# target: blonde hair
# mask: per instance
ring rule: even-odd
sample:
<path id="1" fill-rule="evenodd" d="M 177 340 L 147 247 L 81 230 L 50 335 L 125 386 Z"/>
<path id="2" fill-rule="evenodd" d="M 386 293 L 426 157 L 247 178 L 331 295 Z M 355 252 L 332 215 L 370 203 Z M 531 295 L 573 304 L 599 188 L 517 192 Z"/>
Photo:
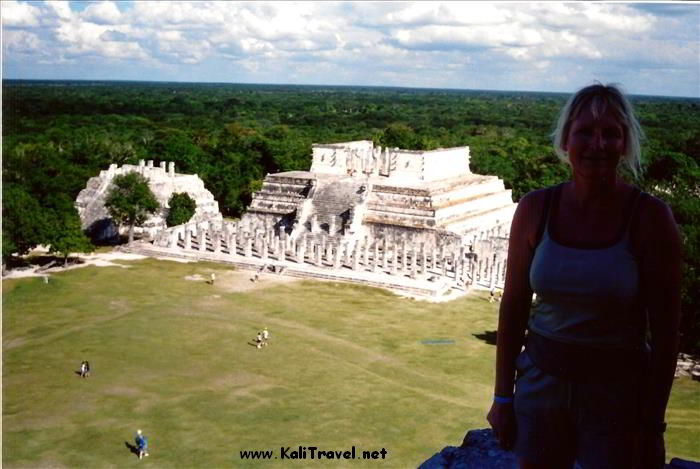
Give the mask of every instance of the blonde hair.
<path id="1" fill-rule="evenodd" d="M 563 109 L 561 110 L 553 136 L 554 149 L 558 157 L 569 165 L 568 154 L 562 147 L 566 142 L 571 124 L 584 109 L 589 109 L 596 118 L 608 111 L 612 111 L 620 120 L 624 128 L 625 136 L 625 148 L 621 161 L 624 168 L 636 179 L 641 173 L 641 141 L 644 135 L 630 102 L 622 91 L 620 86 L 615 84 L 604 85 L 600 83 L 596 83 L 580 90 L 570 97 Z"/>

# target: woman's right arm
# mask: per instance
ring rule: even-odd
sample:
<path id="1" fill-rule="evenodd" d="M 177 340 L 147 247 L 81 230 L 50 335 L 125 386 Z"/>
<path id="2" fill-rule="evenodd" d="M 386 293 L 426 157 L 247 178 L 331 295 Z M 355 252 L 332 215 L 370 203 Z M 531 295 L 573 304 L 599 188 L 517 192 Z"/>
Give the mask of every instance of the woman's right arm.
<path id="1" fill-rule="evenodd" d="M 495 395 L 509 397 L 513 395 L 515 371 L 515 360 L 522 347 L 532 299 L 532 292 L 529 282 L 529 270 L 537 241 L 538 228 L 543 216 L 544 190 L 528 193 L 520 201 L 513 217 L 510 234 L 509 243 L 505 286 L 500 308 L 497 336 Z M 494 402 L 487 418 L 503 447 L 510 450 L 514 442 L 515 434 L 515 418 L 512 404 L 501 404 Z"/>

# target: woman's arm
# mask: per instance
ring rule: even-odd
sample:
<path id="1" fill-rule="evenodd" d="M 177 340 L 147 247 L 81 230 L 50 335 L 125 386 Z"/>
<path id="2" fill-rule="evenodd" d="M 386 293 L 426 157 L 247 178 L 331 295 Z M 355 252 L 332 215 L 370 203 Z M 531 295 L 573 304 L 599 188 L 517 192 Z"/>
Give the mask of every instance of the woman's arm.
<path id="1" fill-rule="evenodd" d="M 651 364 L 648 394 L 643 416 L 644 422 L 656 423 L 664 421 L 664 416 L 676 366 L 679 332 L 681 295 L 682 245 L 679 231 L 669 207 L 658 199 L 650 198 L 646 202 L 640 228 L 645 233 L 642 238 L 641 277 L 641 286 L 645 296 L 651 335 Z"/>
<path id="2" fill-rule="evenodd" d="M 522 346 L 532 298 L 532 291 L 529 284 L 529 270 L 536 245 L 538 228 L 543 216 L 544 191 L 538 191 L 525 195 L 519 203 L 512 221 L 509 243 L 505 286 L 500 308 L 497 337 L 495 395 L 509 397 L 513 394 L 515 371 L 515 360 Z M 515 418 L 512 404 L 501 404 L 494 401 L 487 418 L 503 447 L 509 450 L 514 442 L 515 432 Z"/>
<path id="3" fill-rule="evenodd" d="M 532 292 L 529 282 L 529 271 L 535 247 L 538 224 L 542 216 L 544 192 L 540 191 L 525 196 L 519 203 L 513 218 L 509 243 L 505 287 L 500 307 L 497 340 L 496 373 L 495 394 L 503 396 L 512 396 L 515 371 L 515 360 L 522 347 L 532 299 Z"/>
<path id="4" fill-rule="evenodd" d="M 669 207 L 659 199 L 651 198 L 646 200 L 640 221 L 641 239 L 641 286 L 646 304 L 651 335 L 651 359 L 644 404 L 641 417 L 641 438 L 642 460 L 647 468 L 660 468 L 664 466 L 665 458 L 665 448 L 662 430 L 660 426 L 664 419 L 677 361 L 681 296 L 682 244 L 679 231 Z"/>

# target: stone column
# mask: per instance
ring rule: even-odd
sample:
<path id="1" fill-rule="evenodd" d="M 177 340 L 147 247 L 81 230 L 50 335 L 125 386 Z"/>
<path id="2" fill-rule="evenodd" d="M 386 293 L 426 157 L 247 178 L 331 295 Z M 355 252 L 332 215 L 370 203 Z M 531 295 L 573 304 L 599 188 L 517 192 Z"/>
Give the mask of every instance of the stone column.
<path id="1" fill-rule="evenodd" d="M 316 214 L 313 214 L 311 218 L 311 233 L 318 233 L 319 230 L 318 217 Z"/>
<path id="2" fill-rule="evenodd" d="M 379 247 L 378 242 L 379 241 L 375 240 L 374 246 L 374 250 L 373 269 L 372 267 L 373 272 L 377 272 L 379 268 Z"/>
<path id="3" fill-rule="evenodd" d="M 417 252 L 415 248 L 415 246 L 413 246 L 411 252 L 411 278 L 415 278 L 417 274 Z"/>
<path id="4" fill-rule="evenodd" d="M 407 259 L 407 255 L 406 242 L 405 239 L 402 243 L 402 272 L 408 272 Z"/>
<path id="5" fill-rule="evenodd" d="M 170 177 L 175 177 L 175 163 L 173 162 L 169 162 L 168 165 L 168 172 Z"/>
<path id="6" fill-rule="evenodd" d="M 187 225 L 185 228 L 184 247 L 184 249 L 187 250 L 191 249 L 191 233 L 190 229 Z"/>
<path id="7" fill-rule="evenodd" d="M 228 244 L 229 252 L 230 255 L 236 255 L 237 253 L 237 246 L 236 233 L 231 233 L 229 236 L 229 240 Z"/>
<path id="8" fill-rule="evenodd" d="M 260 251 L 260 258 L 264 260 L 268 259 L 268 242 L 267 238 L 263 236 L 262 239 L 262 247 Z"/>
<path id="9" fill-rule="evenodd" d="M 326 243 L 325 244 L 325 256 L 326 260 L 330 263 L 332 263 L 332 252 L 333 248 L 332 243 L 328 242 Z"/>
<path id="10" fill-rule="evenodd" d="M 383 269 L 387 270 L 389 261 L 388 256 L 388 242 L 386 238 L 384 238 L 383 245 L 383 250 L 382 255 L 383 253 Z"/>
<path id="11" fill-rule="evenodd" d="M 333 215 L 330 220 L 329 225 L 329 235 L 334 236 L 336 232 L 336 217 Z"/>
<path id="12" fill-rule="evenodd" d="M 442 256 L 440 257 L 440 261 L 442 269 L 442 276 L 445 277 L 446 277 L 447 271 L 447 265 L 446 258 Z"/>
<path id="13" fill-rule="evenodd" d="M 278 260 L 282 261 L 286 260 L 286 250 L 285 241 L 283 238 L 279 238 L 278 241 L 278 250 L 279 248 L 278 255 Z"/>
<path id="14" fill-rule="evenodd" d="M 431 255 L 430 253 L 431 261 L 431 270 L 436 270 L 437 268 L 437 258 L 436 249 L 433 245 L 431 248 Z"/>
<path id="15" fill-rule="evenodd" d="M 344 262 L 343 260 L 344 265 L 350 265 L 351 263 L 351 259 L 353 250 L 349 248 L 351 247 L 350 246 L 348 242 L 344 242 Z"/>
<path id="16" fill-rule="evenodd" d="M 370 266 L 369 265 L 369 253 L 370 247 L 369 240 L 366 236 L 365 239 L 363 246 L 363 264 L 365 269 Z"/>
<path id="17" fill-rule="evenodd" d="M 393 244 L 392 249 L 393 253 L 392 264 L 391 273 L 394 275 L 398 274 L 397 273 L 398 261 L 398 246 L 397 244 Z"/>
<path id="18" fill-rule="evenodd" d="M 333 261 L 333 265 L 334 269 L 340 269 L 341 263 L 342 249 L 342 245 L 338 243 L 335 247 L 335 255 Z"/>
<path id="19" fill-rule="evenodd" d="M 319 244 L 318 243 L 316 247 L 317 253 L 317 266 L 323 266 L 325 247 Z"/>
<path id="20" fill-rule="evenodd" d="M 219 253 L 221 249 L 221 236 L 219 232 L 213 232 L 212 235 L 213 249 L 214 253 Z"/>
<path id="21" fill-rule="evenodd" d="M 294 256 L 297 263 L 303 263 L 302 252 L 303 254 L 303 249 L 302 243 L 297 243 L 294 247 Z"/>
<path id="22" fill-rule="evenodd" d="M 451 256 L 451 264 L 455 280 L 456 279 L 458 279 L 457 257 L 456 253 L 453 252 Z"/>
<path id="23" fill-rule="evenodd" d="M 206 230 L 202 228 L 203 229 L 200 229 L 198 238 L 199 244 L 199 251 L 202 252 L 206 252 L 206 234 L 207 234 Z"/>
<path id="24" fill-rule="evenodd" d="M 299 255 L 299 262 L 303 264 L 305 261 L 307 250 L 307 246 L 306 237 L 302 237 L 300 242 Z"/>
<path id="25" fill-rule="evenodd" d="M 243 255 L 246 257 L 253 257 L 253 238 L 249 236 L 245 236 L 245 248 L 243 251 Z"/>
<path id="26" fill-rule="evenodd" d="M 170 234 L 169 239 L 168 246 L 171 250 L 177 248 L 177 244 L 179 239 L 179 231 L 173 230 Z"/>
<path id="27" fill-rule="evenodd" d="M 421 247 L 421 274 L 425 274 L 427 271 L 427 257 L 425 247 L 423 244 Z"/>
<path id="28" fill-rule="evenodd" d="M 360 243 L 358 240 L 355 245 L 355 247 L 352 262 L 352 269 L 356 271 L 359 269 L 359 261 L 361 248 Z"/>

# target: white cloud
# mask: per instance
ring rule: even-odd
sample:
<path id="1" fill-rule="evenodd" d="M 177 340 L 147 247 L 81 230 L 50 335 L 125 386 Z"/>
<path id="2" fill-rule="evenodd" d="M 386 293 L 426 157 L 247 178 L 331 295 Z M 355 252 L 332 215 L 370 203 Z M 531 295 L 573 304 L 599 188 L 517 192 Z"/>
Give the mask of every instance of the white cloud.
<path id="1" fill-rule="evenodd" d="M 87 6 L 80 16 L 89 21 L 99 24 L 117 24 L 120 22 L 122 14 L 117 7 L 112 1 L 103 1 L 105 2 L 92 3 Z"/>
<path id="2" fill-rule="evenodd" d="M 70 8 L 70 3 L 62 0 L 56 0 L 52 1 L 45 1 L 44 4 L 55 14 L 62 20 L 69 20 L 75 16 Z"/>
<path id="3" fill-rule="evenodd" d="M 39 25 L 38 19 L 39 11 L 37 8 L 28 3 L 11 0 L 3 3 L 1 11 L 2 21 L 3 27 L 9 26 L 12 27 L 31 27 Z"/>
<path id="4" fill-rule="evenodd" d="M 6 51 L 10 51 L 13 53 L 26 54 L 41 50 L 41 41 L 37 35 L 31 32 L 23 31 L 7 30 L 3 32 L 3 47 Z"/>
<path id="5" fill-rule="evenodd" d="M 497 24 L 507 21 L 510 16 L 508 10 L 492 4 L 478 3 L 453 2 L 443 4 L 435 2 L 422 3 L 406 4 L 405 8 L 389 13 L 383 18 L 378 18 L 379 24 L 418 25 L 444 25 Z"/>
<path id="6" fill-rule="evenodd" d="M 526 3 L 492 2 L 236 2 L 136 1 L 124 8 L 113 1 L 91 3 L 81 12 L 73 11 L 69 1 L 34 3 L 11 1 L 3 3 L 4 50 L 7 63 L 29 62 L 16 69 L 31 69 L 30 63 L 54 59 L 58 62 L 90 60 L 90 64 L 131 60 L 130 67 L 145 67 L 171 74 L 162 79 L 185 78 L 222 81 L 254 78 L 256 82 L 293 80 L 297 82 L 469 87 L 520 86 L 525 83 L 535 90 L 539 79 L 546 86 L 562 87 L 606 63 L 606 73 L 630 79 L 630 70 L 681 70 L 672 77 L 697 76 L 700 69 L 698 45 L 700 5 L 683 6 L 682 11 L 662 4 L 645 7 L 621 3 L 546 2 Z M 685 84 L 685 89 L 697 95 L 697 81 Z M 639 87 L 647 84 L 639 77 Z"/>
<path id="7" fill-rule="evenodd" d="M 64 52 L 73 55 L 94 55 L 101 56 L 107 59 L 145 59 L 149 56 L 142 48 L 138 42 L 128 42 L 124 40 L 127 36 L 122 33 L 116 41 L 107 39 L 113 39 L 115 34 L 121 32 L 112 30 L 110 26 L 78 21 L 62 22 L 55 32 L 57 39 L 65 45 Z"/>

